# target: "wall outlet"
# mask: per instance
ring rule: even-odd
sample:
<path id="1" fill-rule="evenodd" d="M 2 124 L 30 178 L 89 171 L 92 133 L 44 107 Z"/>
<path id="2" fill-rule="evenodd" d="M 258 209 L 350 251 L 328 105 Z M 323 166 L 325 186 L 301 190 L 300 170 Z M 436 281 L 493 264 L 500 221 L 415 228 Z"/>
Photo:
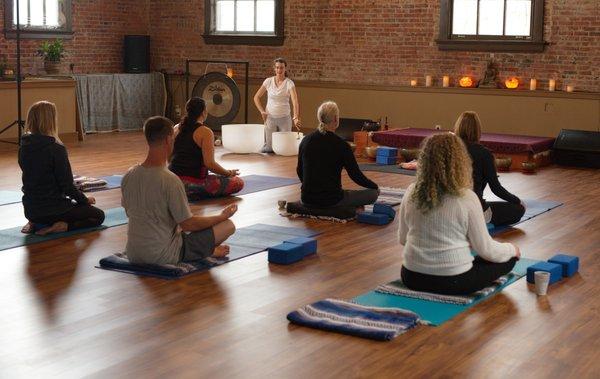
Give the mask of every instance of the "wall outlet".
<path id="1" fill-rule="evenodd" d="M 553 112 L 554 108 L 554 105 L 551 103 L 545 103 L 544 111 L 549 113 Z"/>

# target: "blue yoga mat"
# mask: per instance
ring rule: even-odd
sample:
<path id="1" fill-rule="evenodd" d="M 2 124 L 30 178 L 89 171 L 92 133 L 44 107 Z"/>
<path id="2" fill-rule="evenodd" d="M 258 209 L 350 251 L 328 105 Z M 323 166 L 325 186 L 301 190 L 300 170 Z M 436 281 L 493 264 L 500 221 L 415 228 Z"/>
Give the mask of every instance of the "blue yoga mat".
<path id="1" fill-rule="evenodd" d="M 123 178 L 123 175 L 112 175 L 110 176 L 105 176 L 98 178 L 106 181 L 107 185 L 104 187 L 87 190 L 84 192 L 97 192 L 114 189 L 119 188 L 121 187 L 121 183 Z"/>
<path id="2" fill-rule="evenodd" d="M 20 203 L 22 200 L 23 193 L 19 191 L 7 191 L 4 190 L 0 191 L 0 206 L 5 205 L 17 203 Z"/>
<path id="3" fill-rule="evenodd" d="M 528 199 L 524 201 L 526 207 L 526 211 L 524 215 L 518 223 L 512 224 L 516 225 L 531 219 L 549 211 L 562 205 L 563 203 L 552 201 L 534 200 Z M 489 229 L 490 235 L 495 235 L 500 233 L 511 228 L 512 225 L 507 225 L 505 226 L 500 226 Z"/>
<path id="4" fill-rule="evenodd" d="M 359 168 L 363 171 L 372 171 L 390 173 L 400 174 L 412 176 L 416 176 L 416 170 L 409 170 L 402 168 L 396 164 L 390 165 L 382 165 L 369 163 L 367 164 L 359 164 Z"/>
<path id="5" fill-rule="evenodd" d="M 509 285 L 526 275 L 526 268 L 539 261 L 525 258 L 521 258 L 515 266 L 512 272 L 515 276 L 504 285 L 490 295 L 477 300 L 470 304 L 466 305 L 459 305 L 419 299 L 381 293 L 374 291 L 358 296 L 353 300 L 362 305 L 389 308 L 400 308 L 412 311 L 418 314 L 423 320 L 428 321 L 431 325 L 438 326 L 451 319 L 464 311 L 496 294 Z"/>
<path id="6" fill-rule="evenodd" d="M 244 181 L 244 188 L 239 192 L 233 195 L 235 196 L 239 196 L 280 187 L 301 183 L 297 178 L 290 178 L 270 176 L 258 175 L 250 175 L 241 177 Z"/>
<path id="7" fill-rule="evenodd" d="M 93 231 L 100 230 L 115 226 L 126 224 L 128 221 L 127 217 L 123 208 L 122 207 L 105 210 L 105 222 L 100 226 L 92 228 L 80 229 L 61 233 L 57 233 L 41 236 L 33 234 L 27 234 L 21 233 L 21 227 L 17 227 L 3 230 L 0 230 L 0 250 L 4 250 L 16 247 L 34 244 L 62 238 Z"/>
<path id="8" fill-rule="evenodd" d="M 305 228 L 285 227 L 263 224 L 257 224 L 239 229 L 224 243 L 229 245 L 231 249 L 228 258 L 223 260 L 210 258 L 205 259 L 178 267 L 170 265 L 161 266 L 133 264 L 115 255 L 101 259 L 99 268 L 126 273 L 168 279 L 176 279 L 190 274 L 208 270 L 213 267 L 249 256 L 265 250 L 270 247 L 296 237 L 312 237 L 322 233 L 317 231 Z"/>

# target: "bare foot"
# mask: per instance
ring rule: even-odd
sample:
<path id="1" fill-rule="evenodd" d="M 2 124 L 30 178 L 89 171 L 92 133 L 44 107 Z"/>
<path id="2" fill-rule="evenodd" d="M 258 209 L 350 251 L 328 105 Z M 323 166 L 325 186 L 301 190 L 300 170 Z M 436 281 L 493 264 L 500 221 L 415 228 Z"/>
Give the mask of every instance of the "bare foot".
<path id="1" fill-rule="evenodd" d="M 68 230 L 68 224 L 64 222 L 59 221 L 48 227 L 40 229 L 40 230 L 35 233 L 38 235 L 48 235 L 46 234 L 65 232 Z"/>
<path id="2" fill-rule="evenodd" d="M 214 248 L 213 257 L 218 258 L 223 258 L 227 256 L 229 254 L 230 248 L 228 245 L 220 245 Z"/>
<path id="3" fill-rule="evenodd" d="M 21 228 L 21 233 L 30 234 L 34 232 L 34 225 L 30 222 L 29 222 Z"/>

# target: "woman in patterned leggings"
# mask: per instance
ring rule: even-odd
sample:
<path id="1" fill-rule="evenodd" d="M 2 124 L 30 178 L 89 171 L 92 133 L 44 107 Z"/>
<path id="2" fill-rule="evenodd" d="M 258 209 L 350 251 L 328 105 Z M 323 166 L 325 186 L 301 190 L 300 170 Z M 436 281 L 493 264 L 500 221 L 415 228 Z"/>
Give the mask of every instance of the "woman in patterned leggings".
<path id="1" fill-rule="evenodd" d="M 178 175 L 184 184 L 189 201 L 197 201 L 203 199 L 228 196 L 240 191 L 244 185 L 244 181 L 238 176 L 240 172 L 236 169 L 226 170 L 214 160 L 214 133 L 203 124 L 207 117 L 207 112 L 204 100 L 196 96 L 186 103 L 186 114 L 181 123 L 175 126 L 175 143 L 169 167 L 171 171 Z M 208 174 L 209 170 L 215 174 Z"/>

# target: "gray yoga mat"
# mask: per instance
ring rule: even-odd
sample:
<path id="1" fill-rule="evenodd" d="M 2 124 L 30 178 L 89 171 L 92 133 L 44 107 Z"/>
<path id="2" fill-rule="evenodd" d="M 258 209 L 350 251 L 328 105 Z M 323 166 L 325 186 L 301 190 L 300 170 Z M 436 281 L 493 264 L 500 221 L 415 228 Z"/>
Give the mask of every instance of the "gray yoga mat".
<path id="1" fill-rule="evenodd" d="M 412 176 L 416 176 L 416 170 L 410 170 L 404 169 L 399 166 L 394 164 L 392 165 L 381 165 L 369 163 L 367 164 L 359 164 L 359 168 L 363 171 L 372 171 L 388 173 L 400 174 Z"/>
<path id="2" fill-rule="evenodd" d="M 43 236 L 32 234 L 27 234 L 21 233 L 21 226 L 8 229 L 0 230 L 0 250 L 4 250 L 16 247 L 29 245 L 67 237 L 92 231 L 100 230 L 115 226 L 126 224 L 128 221 L 125 211 L 122 207 L 105 210 L 105 222 L 100 226 L 92 228 L 81 229 L 60 233 L 56 233 Z"/>

